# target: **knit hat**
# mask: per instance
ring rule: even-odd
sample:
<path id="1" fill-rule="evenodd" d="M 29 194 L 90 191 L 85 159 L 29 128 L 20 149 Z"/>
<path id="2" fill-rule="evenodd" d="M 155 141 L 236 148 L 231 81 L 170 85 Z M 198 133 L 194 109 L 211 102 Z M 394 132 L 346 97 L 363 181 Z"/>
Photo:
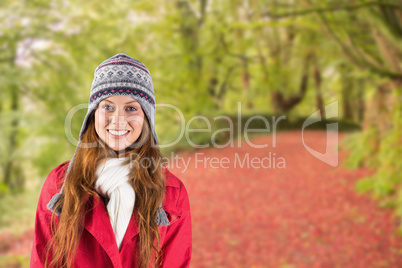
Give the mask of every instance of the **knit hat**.
<path id="1" fill-rule="evenodd" d="M 143 63 L 125 54 L 120 53 L 102 62 L 96 69 L 94 73 L 94 79 L 91 87 L 88 111 L 83 123 L 80 134 L 80 139 L 88 127 L 87 123 L 90 115 L 97 107 L 100 102 L 104 99 L 114 95 L 122 95 L 131 97 L 139 102 L 150 124 L 152 134 L 156 144 L 158 144 L 158 139 L 155 130 L 155 98 L 153 85 L 149 70 L 146 67 Z"/>
<path id="2" fill-rule="evenodd" d="M 142 109 L 149 122 L 153 138 L 156 144 L 158 144 L 158 140 L 155 129 L 155 95 L 152 80 L 149 71 L 143 63 L 123 53 L 120 53 L 104 61 L 95 69 L 94 76 L 90 92 L 89 105 L 88 110 L 83 122 L 78 141 L 77 147 L 81 147 L 81 141 L 84 134 L 88 127 L 88 121 L 100 102 L 105 99 L 111 96 L 120 95 L 128 96 L 133 98 L 140 103 Z M 56 204 L 63 198 L 62 192 L 64 188 L 64 183 L 59 194 L 54 195 L 46 207 L 57 215 L 61 214 L 61 208 L 55 209 Z M 158 212 L 157 225 L 168 225 L 169 222 L 164 211 L 160 205 Z M 69 164 L 65 178 L 70 173 L 77 151 L 76 150 Z"/>

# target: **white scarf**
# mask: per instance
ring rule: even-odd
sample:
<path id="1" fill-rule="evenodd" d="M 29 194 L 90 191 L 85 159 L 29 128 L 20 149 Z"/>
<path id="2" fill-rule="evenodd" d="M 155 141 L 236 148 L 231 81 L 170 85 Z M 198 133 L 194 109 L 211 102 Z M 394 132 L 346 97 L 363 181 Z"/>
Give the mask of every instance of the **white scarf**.
<path id="1" fill-rule="evenodd" d="M 130 165 L 128 164 L 123 166 L 122 163 L 127 159 L 123 158 L 108 158 L 105 164 L 102 160 L 98 165 L 96 172 L 97 179 L 95 183 L 95 188 L 98 193 L 110 199 L 107 208 L 114 233 L 119 250 L 120 250 L 122 241 L 125 234 L 134 209 L 135 199 L 135 193 L 133 188 L 129 181 Z"/>

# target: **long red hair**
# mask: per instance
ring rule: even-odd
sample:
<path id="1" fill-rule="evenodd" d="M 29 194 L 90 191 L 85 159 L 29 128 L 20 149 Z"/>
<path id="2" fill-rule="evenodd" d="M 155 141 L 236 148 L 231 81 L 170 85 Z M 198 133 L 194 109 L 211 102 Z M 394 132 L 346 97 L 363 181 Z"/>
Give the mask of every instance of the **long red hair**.
<path id="1" fill-rule="evenodd" d="M 162 155 L 158 147 L 154 144 L 148 120 L 145 115 L 142 133 L 136 142 L 136 146 L 131 146 L 123 153 L 117 153 L 105 145 L 96 133 L 93 113 L 89 120 L 88 127 L 82 138 L 81 144 L 98 144 L 89 148 L 78 146 L 75 158 L 70 171 L 66 178 L 63 193 L 63 199 L 56 205 L 56 209 L 62 205 L 62 209 L 58 225 L 55 224 L 54 213 L 52 217 L 52 227 L 53 239 L 49 242 L 46 260 L 46 267 L 73 267 L 77 247 L 83 231 L 86 208 L 85 204 L 90 196 L 99 196 L 94 187 L 96 166 L 98 162 L 109 157 L 126 156 L 132 161 L 130 177 L 132 185 L 136 194 L 136 200 L 135 204 L 138 214 L 139 246 L 133 254 L 138 254 L 141 268 L 148 267 L 152 261 L 156 268 L 162 261 L 159 253 L 160 241 L 160 234 L 155 219 L 158 208 L 164 198 L 165 192 L 165 179 L 162 170 Z M 148 161 L 149 166 L 145 168 L 139 165 L 145 157 Z M 153 242 L 156 237 L 156 248 Z"/>

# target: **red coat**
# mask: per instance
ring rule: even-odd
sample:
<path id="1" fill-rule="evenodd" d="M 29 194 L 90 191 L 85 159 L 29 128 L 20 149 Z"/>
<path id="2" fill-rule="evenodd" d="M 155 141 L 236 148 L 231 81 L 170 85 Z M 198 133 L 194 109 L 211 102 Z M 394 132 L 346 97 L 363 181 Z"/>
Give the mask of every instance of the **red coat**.
<path id="1" fill-rule="evenodd" d="M 117 268 L 130 267 L 138 267 L 138 261 L 135 256 L 135 249 L 139 241 L 139 235 L 137 224 L 136 207 L 123 240 L 120 253 L 119 252 L 111 224 L 106 212 L 106 208 L 100 197 L 94 197 L 88 204 L 94 208 L 87 213 L 85 220 L 85 228 L 78 246 L 75 262 L 75 267 L 95 267 L 99 268 L 104 267 L 113 267 Z M 190 208 L 189 201 L 186 189 L 183 183 L 175 176 L 166 169 L 166 192 L 164 201 L 162 206 L 166 213 L 170 222 L 169 226 L 159 226 L 161 237 L 162 250 L 164 251 L 164 261 L 162 267 L 174 268 L 179 267 L 189 267 L 192 250 L 192 234 Z M 31 257 L 31 267 L 44 267 L 46 252 L 46 244 L 51 237 L 50 226 L 50 220 L 53 212 L 47 209 L 46 205 L 54 194 L 58 193 L 62 182 L 63 173 L 68 166 L 69 161 L 66 161 L 53 170 L 49 175 L 42 188 L 38 204 L 35 222 L 35 233 Z M 55 214 L 56 219 L 58 224 L 58 218 Z"/>

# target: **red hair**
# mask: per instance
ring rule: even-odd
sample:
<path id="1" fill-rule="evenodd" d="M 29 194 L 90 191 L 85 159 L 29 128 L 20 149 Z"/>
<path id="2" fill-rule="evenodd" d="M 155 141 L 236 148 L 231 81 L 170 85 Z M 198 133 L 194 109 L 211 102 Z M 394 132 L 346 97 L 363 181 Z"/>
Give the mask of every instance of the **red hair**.
<path id="1" fill-rule="evenodd" d="M 53 239 L 49 241 L 45 267 L 73 267 L 77 248 L 83 230 L 85 215 L 85 204 L 90 196 L 99 196 L 94 187 L 96 166 L 99 161 L 108 157 L 117 157 L 117 153 L 109 148 L 99 138 L 94 127 L 94 118 L 93 113 L 88 122 L 88 128 L 82 137 L 82 143 L 98 144 L 98 146 L 90 148 L 84 148 L 78 147 L 71 169 L 65 180 L 62 200 L 56 205 L 56 209 L 62 205 L 62 210 L 57 227 L 55 223 L 54 214 L 52 216 L 52 228 Z M 145 116 L 142 132 L 136 143 L 140 146 L 130 146 L 122 155 L 130 158 L 133 164 L 130 176 L 132 185 L 137 196 L 135 204 L 138 214 L 139 246 L 133 254 L 139 254 L 141 268 L 148 267 L 152 261 L 155 268 L 162 261 L 159 253 L 160 241 L 160 234 L 155 219 L 159 205 L 163 202 L 165 191 L 165 179 L 162 169 L 161 153 L 159 149 L 154 143 L 148 120 Z M 140 167 L 138 163 L 144 158 L 150 159 L 148 168 Z M 156 248 L 153 242 L 156 237 Z"/>

